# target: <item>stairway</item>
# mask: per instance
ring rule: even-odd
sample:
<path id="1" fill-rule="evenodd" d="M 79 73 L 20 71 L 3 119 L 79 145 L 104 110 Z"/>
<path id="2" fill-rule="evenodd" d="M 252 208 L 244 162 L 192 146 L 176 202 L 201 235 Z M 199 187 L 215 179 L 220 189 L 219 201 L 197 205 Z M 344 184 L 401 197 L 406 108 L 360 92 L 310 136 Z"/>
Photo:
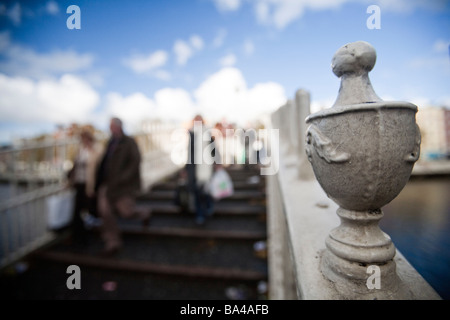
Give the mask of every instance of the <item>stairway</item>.
<path id="1" fill-rule="evenodd" d="M 136 221 L 119 220 L 124 239 L 124 249 L 114 256 L 106 258 L 99 256 L 103 245 L 95 228 L 89 233 L 88 246 L 79 246 L 63 240 L 35 253 L 26 260 L 28 270 L 14 276 L 2 276 L 1 294 L 7 295 L 9 299 L 116 299 L 204 300 L 215 299 L 251 300 L 267 298 L 266 286 L 268 273 L 265 247 L 266 233 L 265 181 L 255 165 L 226 168 L 234 183 L 234 195 L 216 202 L 214 214 L 201 226 L 196 225 L 193 214 L 182 210 L 174 202 L 178 173 L 166 178 L 155 185 L 138 199 L 138 205 L 152 207 L 152 217 L 148 227 Z M 78 265 L 81 271 L 81 289 L 68 290 L 66 284 L 69 275 L 66 270 L 69 265 Z"/>

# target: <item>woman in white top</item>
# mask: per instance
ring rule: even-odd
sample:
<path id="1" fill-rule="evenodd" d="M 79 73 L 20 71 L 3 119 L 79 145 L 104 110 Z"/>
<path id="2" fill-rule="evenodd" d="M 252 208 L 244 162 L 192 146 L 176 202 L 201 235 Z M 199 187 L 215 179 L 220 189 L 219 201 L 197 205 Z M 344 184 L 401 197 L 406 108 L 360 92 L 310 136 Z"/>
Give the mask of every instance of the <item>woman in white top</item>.
<path id="1" fill-rule="evenodd" d="M 76 192 L 73 216 L 71 227 L 73 235 L 73 240 L 81 244 L 86 244 L 87 239 L 84 224 L 81 215 L 83 211 L 87 211 L 92 215 L 97 216 L 96 208 L 95 183 L 95 170 L 101 154 L 101 149 L 96 142 L 92 133 L 87 130 L 83 130 L 80 134 L 80 145 L 74 162 L 74 166 L 69 177 L 72 185 Z"/>

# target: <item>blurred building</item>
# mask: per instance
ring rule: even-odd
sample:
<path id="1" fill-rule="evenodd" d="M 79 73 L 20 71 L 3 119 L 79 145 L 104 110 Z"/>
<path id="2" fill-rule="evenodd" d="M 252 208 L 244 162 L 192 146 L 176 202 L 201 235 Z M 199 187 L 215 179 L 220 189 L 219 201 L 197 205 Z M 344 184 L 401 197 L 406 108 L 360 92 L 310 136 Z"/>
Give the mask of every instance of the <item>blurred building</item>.
<path id="1" fill-rule="evenodd" d="M 432 160 L 449 159 L 450 155 L 450 110 L 443 107 L 428 107 L 424 108 L 419 108 L 417 115 L 417 121 L 422 135 L 421 150 L 421 160 Z"/>

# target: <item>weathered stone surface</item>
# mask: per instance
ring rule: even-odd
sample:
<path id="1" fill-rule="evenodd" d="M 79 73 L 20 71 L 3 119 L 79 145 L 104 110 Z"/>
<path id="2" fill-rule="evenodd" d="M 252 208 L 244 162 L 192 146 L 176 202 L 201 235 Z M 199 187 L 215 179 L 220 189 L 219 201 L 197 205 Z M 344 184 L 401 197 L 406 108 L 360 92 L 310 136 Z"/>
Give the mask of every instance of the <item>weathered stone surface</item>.
<path id="1" fill-rule="evenodd" d="M 306 138 L 306 152 L 311 163 L 316 177 L 321 186 L 329 197 L 340 206 L 337 212 L 342 224 L 331 231 L 326 241 L 327 250 L 322 255 L 321 269 L 326 278 L 333 282 L 340 293 L 349 298 L 356 298 L 359 294 L 369 298 L 410 298 L 411 294 L 397 276 L 394 258 L 396 251 L 390 237 L 380 230 L 378 222 L 382 217 L 381 207 L 393 200 L 404 187 L 409 179 L 414 163 L 418 160 L 420 149 L 420 132 L 415 122 L 416 106 L 406 102 L 385 102 L 378 97 L 372 87 L 367 73 L 374 67 L 376 59 L 375 49 L 367 42 L 360 41 L 345 45 L 338 50 L 332 60 L 332 70 L 342 80 L 339 94 L 332 108 L 311 115 L 305 120 L 309 125 Z M 371 263 L 381 269 L 383 287 L 375 291 L 371 291 L 363 280 L 367 278 L 366 269 Z"/>
<path id="2" fill-rule="evenodd" d="M 269 271 L 271 299 L 304 299 L 308 300 L 357 299 L 441 299 L 437 293 L 395 248 L 389 236 L 379 228 L 378 222 L 384 215 L 379 208 L 401 190 L 413 164 L 419 155 L 420 137 L 415 128 L 415 106 L 404 102 L 385 102 L 378 98 L 371 87 L 367 74 L 373 67 L 376 57 L 375 52 L 367 42 L 345 45 L 333 61 L 334 71 L 347 83 L 341 87 L 355 90 L 354 94 L 342 89 L 334 108 L 308 116 L 308 122 L 316 127 L 310 129 L 310 146 L 304 144 L 319 178 L 315 179 L 304 148 L 294 144 L 298 154 L 302 149 L 313 179 L 306 179 L 300 175 L 302 156 L 296 157 L 286 152 L 281 154 L 278 174 L 268 176 L 269 259 L 273 259 Z M 370 270 L 379 268 L 380 288 L 369 286 Z M 282 123 L 281 108 L 272 114 L 272 128 L 281 128 Z M 295 97 L 296 113 L 309 110 L 299 108 L 298 96 L 309 100 L 309 94 L 303 90 L 298 90 Z M 391 136 L 406 143 L 392 152 L 390 148 Z M 280 138 L 281 150 L 288 150 L 287 141 Z M 305 122 L 297 128 L 300 136 L 305 133 Z M 384 178 L 386 174 L 395 178 L 385 184 Z M 386 160 L 384 154 L 393 153 L 393 160 Z M 302 122 L 308 114 L 304 114 L 299 116 Z M 405 154 L 410 146 L 413 151 Z M 372 154 L 378 154 L 373 162 Z M 334 182 L 337 186 L 335 191 L 332 186 Z M 291 135 L 297 130 L 290 129 Z M 404 125 L 408 129 L 400 130 Z"/>
<path id="3" fill-rule="evenodd" d="M 362 103 L 368 103 L 382 101 L 375 92 L 372 87 L 370 80 L 367 73 L 372 70 L 376 61 L 376 50 L 368 43 L 363 41 L 359 41 L 342 46 L 335 54 L 332 60 L 332 69 L 335 75 L 341 78 L 341 84 L 338 96 L 334 106 L 355 104 Z"/>

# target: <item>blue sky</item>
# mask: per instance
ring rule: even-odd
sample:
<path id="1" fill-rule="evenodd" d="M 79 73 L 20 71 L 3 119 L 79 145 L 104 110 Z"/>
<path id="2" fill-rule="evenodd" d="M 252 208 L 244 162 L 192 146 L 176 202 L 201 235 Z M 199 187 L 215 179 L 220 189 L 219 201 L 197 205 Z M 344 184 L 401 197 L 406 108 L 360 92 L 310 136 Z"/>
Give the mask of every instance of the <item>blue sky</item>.
<path id="1" fill-rule="evenodd" d="M 0 143 L 6 143 L 12 139 L 52 131 L 57 124 L 92 123 L 102 129 L 106 129 L 109 117 L 115 115 L 122 117 L 130 134 L 136 131 L 141 120 L 152 118 L 183 121 L 200 112 L 212 122 L 225 117 L 230 121 L 244 123 L 275 109 L 294 96 L 296 90 L 302 88 L 311 92 L 313 110 L 332 105 L 337 95 L 340 80 L 330 71 L 331 58 L 338 48 L 347 43 L 360 40 L 368 41 L 377 49 L 377 64 L 370 75 L 376 93 L 385 100 L 402 100 L 416 103 L 420 108 L 432 105 L 450 106 L 450 2 L 437 0 L 376 0 L 209 0 L 129 1 L 51 1 L 0 1 Z M 66 22 L 71 15 L 65 12 L 70 5 L 77 5 L 81 11 L 81 29 L 67 29 Z M 371 4 L 380 8 L 380 29 L 369 29 L 366 23 L 371 14 L 366 11 Z"/>

